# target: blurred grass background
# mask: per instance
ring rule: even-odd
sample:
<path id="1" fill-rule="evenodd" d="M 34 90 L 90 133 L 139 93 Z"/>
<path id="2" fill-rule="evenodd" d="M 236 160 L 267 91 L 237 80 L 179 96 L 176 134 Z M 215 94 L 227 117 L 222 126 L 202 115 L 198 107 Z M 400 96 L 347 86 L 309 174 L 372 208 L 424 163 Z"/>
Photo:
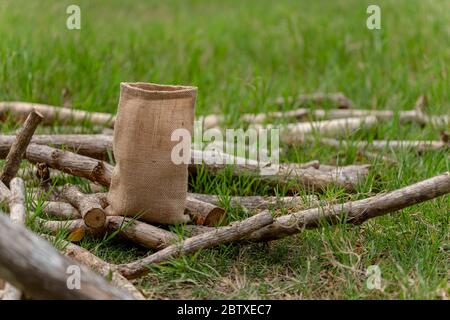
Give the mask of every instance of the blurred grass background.
<path id="1" fill-rule="evenodd" d="M 276 109 L 268 102 L 271 98 L 302 93 L 343 91 L 360 108 L 411 109 L 419 95 L 426 94 L 429 101 L 429 114 L 450 114 L 450 0 L 410 0 L 362 1 L 358 0 L 274 1 L 144 1 L 130 0 L 62 1 L 0 0 L 0 100 L 18 100 L 70 106 L 87 110 L 116 112 L 120 81 L 138 81 L 199 86 L 196 114 L 224 113 L 232 126 L 242 112 L 259 112 Z M 151 298 L 367 298 L 444 298 L 449 296 L 449 200 L 447 196 L 368 223 L 360 227 L 341 226 L 311 231 L 266 245 L 223 246 L 217 250 L 208 250 L 154 269 L 140 284 Z M 360 189 L 360 197 L 406 185 L 450 169 L 448 150 L 429 152 L 422 155 L 406 150 L 393 153 L 398 162 L 395 166 L 358 157 L 353 148 L 338 150 L 318 145 L 293 147 L 282 157 L 283 161 L 300 162 L 318 158 L 323 163 L 347 164 L 361 162 L 374 164 L 374 173 Z M 349 139 L 439 139 L 439 128 L 400 124 L 394 119 L 373 129 L 356 133 Z M 204 176 L 190 182 L 191 190 L 225 195 L 267 194 L 267 189 L 250 180 L 232 181 L 225 175 L 220 178 Z M 119 261 L 135 257 L 134 251 L 118 243 L 100 248 L 93 242 L 83 240 L 82 244 L 108 260 Z M 373 264 L 381 265 L 384 290 L 366 289 L 364 269 Z M 67 30 L 66 7 L 75 3 L 81 7 L 81 30 Z M 381 30 L 366 29 L 367 7 L 371 3 L 381 7 Z M 340 189 L 331 189 L 320 195 L 323 200 L 350 197 Z M 17 124 L 2 124 L 3 131 L 13 129 Z M 238 210 L 232 214 L 237 218 L 246 215 Z"/>

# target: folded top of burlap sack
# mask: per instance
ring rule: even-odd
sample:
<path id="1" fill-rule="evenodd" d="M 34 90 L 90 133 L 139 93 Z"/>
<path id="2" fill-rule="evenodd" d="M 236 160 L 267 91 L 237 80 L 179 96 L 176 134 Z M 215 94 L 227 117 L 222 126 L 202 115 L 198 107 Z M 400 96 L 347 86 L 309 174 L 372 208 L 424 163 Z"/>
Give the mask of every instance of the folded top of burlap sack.
<path id="1" fill-rule="evenodd" d="M 187 97 L 196 97 L 197 91 L 197 87 L 190 86 L 172 85 L 165 85 L 149 83 L 137 82 L 133 83 L 123 82 L 121 84 L 121 97 L 126 96 L 136 97 L 140 97 L 146 99 L 162 100 L 169 99 L 177 99 Z"/>

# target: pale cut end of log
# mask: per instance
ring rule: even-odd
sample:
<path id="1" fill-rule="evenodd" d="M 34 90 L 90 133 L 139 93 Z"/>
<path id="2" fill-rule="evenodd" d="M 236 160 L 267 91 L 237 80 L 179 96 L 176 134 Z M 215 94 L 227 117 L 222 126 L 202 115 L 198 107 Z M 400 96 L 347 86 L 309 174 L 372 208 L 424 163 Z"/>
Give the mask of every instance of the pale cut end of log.
<path id="1" fill-rule="evenodd" d="M 104 226 L 105 224 L 106 215 L 103 209 L 97 208 L 91 208 L 93 209 L 87 211 L 84 216 L 83 218 L 87 226 L 91 227 L 92 228 L 100 228 Z"/>
<path id="2" fill-rule="evenodd" d="M 187 211 L 191 218 L 194 223 L 198 225 L 213 226 L 219 224 L 224 218 L 226 213 L 224 209 L 210 203 L 202 201 L 190 196 L 188 196 L 186 200 L 186 207 Z"/>
<path id="3" fill-rule="evenodd" d="M 23 126 L 20 131 L 17 135 L 10 149 L 6 159 L 3 171 L 1 175 L 0 180 L 8 186 L 10 182 L 16 175 L 19 169 L 20 163 L 27 147 L 28 146 L 35 131 L 39 123 L 43 120 L 43 116 L 34 109 L 28 116 Z"/>
<path id="4" fill-rule="evenodd" d="M 83 193 L 74 185 L 66 184 L 62 190 L 62 194 L 63 198 L 77 209 L 85 222 L 86 226 L 93 228 L 101 228 L 105 226 L 106 220 L 106 214 L 98 200 L 95 196 L 91 195 L 87 195 Z"/>

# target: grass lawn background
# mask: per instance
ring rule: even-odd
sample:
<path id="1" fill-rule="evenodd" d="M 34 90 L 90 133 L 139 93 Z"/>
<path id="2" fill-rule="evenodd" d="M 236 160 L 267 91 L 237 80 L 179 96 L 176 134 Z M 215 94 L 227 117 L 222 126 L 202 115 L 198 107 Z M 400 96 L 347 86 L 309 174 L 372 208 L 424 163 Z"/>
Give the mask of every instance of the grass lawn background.
<path id="1" fill-rule="evenodd" d="M 427 95 L 430 114 L 450 114 L 450 2 L 445 0 L 413 0 L 369 1 L 350 0 L 282 1 L 63 1 L 0 0 L 0 100 L 18 100 L 70 106 L 91 111 L 116 112 L 120 81 L 139 81 L 172 84 L 191 84 L 199 87 L 196 114 L 203 115 L 215 112 L 227 115 L 227 127 L 239 126 L 237 119 L 242 112 L 262 112 L 279 108 L 269 103 L 271 98 L 302 93 L 341 91 L 354 101 L 357 108 L 408 110 L 422 93 Z M 150 298 L 334 298 L 349 299 L 366 298 L 435 299 L 449 296 L 449 225 L 450 197 L 446 196 L 376 219 L 357 227 L 342 225 L 312 230 L 269 244 L 225 245 L 156 267 L 137 283 Z M 329 188 L 319 195 L 321 199 L 332 201 L 355 199 L 407 185 L 450 169 L 448 150 L 429 152 L 420 155 L 408 150 L 386 153 L 398 160 L 397 165 L 361 158 L 353 147 L 337 150 L 317 144 L 289 148 L 281 161 L 300 162 L 316 159 L 329 164 L 373 163 L 372 175 L 359 188 L 359 194 L 347 194 L 339 188 Z M 244 178 L 233 181 L 225 171 L 218 177 L 203 175 L 189 181 L 191 191 L 225 195 L 284 194 L 284 189 L 271 190 L 254 179 Z M 401 124 L 393 118 L 372 129 L 362 130 L 349 137 L 353 140 L 392 139 L 439 139 L 439 130 L 448 128 L 421 127 L 415 124 Z M 131 261 L 146 251 L 112 239 L 84 239 L 80 244 L 110 262 Z M 366 289 L 366 267 L 380 265 L 383 290 Z M 366 28 L 368 4 L 378 4 L 381 8 L 381 30 L 373 31 Z M 68 30 L 66 9 L 71 3 L 81 6 L 81 30 Z M 230 208 L 230 220 L 243 218 L 249 214 L 238 208 Z M 12 132 L 18 125 L 7 121 L 1 124 L 3 134 Z M 29 201 L 29 210 L 39 212 L 39 204 Z M 86 181 L 72 177 L 71 181 L 87 187 Z M 65 132 L 55 126 L 53 132 Z"/>

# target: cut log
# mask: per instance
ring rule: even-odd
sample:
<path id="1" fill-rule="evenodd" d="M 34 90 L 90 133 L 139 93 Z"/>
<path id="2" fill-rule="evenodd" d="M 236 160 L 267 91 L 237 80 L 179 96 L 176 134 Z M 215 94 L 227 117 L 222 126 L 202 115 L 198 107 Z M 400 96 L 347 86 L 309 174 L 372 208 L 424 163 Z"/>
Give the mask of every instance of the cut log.
<path id="1" fill-rule="evenodd" d="M 445 148 L 450 147 L 450 143 L 443 141 L 421 140 L 384 140 L 362 141 L 350 141 L 340 140 L 325 138 L 321 138 L 319 141 L 324 144 L 332 146 L 337 148 L 346 147 L 354 147 L 358 149 L 364 150 L 367 148 L 383 151 L 387 149 L 411 149 L 420 152 L 431 150 L 437 150 Z"/>
<path id="2" fill-rule="evenodd" d="M 416 109 L 403 111 L 383 110 L 351 109 L 331 109 L 327 110 L 323 109 L 317 109 L 302 108 L 283 112 L 274 112 L 255 114 L 245 114 L 240 118 L 244 121 L 251 123 L 262 123 L 277 119 L 288 119 L 305 120 L 309 117 L 316 120 L 326 120 L 374 116 L 379 120 L 388 121 L 393 120 L 397 115 L 400 122 L 415 122 L 423 125 L 425 124 L 440 125 L 448 123 L 448 116 L 427 116 L 420 110 Z"/>
<path id="3" fill-rule="evenodd" d="M 78 210 L 84 221 L 86 225 L 91 228 L 100 228 L 104 227 L 106 220 L 106 214 L 97 198 L 95 196 L 82 193 L 75 185 L 66 184 L 61 192 L 61 196 Z"/>
<path id="4" fill-rule="evenodd" d="M 262 170 L 266 170 L 270 165 L 264 167 L 256 161 L 247 160 L 242 166 L 238 164 L 234 171 L 234 175 L 248 175 L 260 178 L 262 181 L 270 184 L 287 185 L 293 190 L 298 186 L 311 188 L 314 190 L 321 190 L 326 187 L 332 185 L 340 186 L 352 192 L 358 183 L 364 180 L 367 174 L 367 170 L 362 170 L 356 175 L 345 174 L 337 176 L 328 172 L 323 172 L 312 167 L 303 170 L 301 164 L 281 164 L 277 173 L 272 175 L 266 174 L 262 174 Z M 103 161 L 98 161 L 88 157 L 42 145 L 32 145 L 27 148 L 26 157 L 31 163 L 45 162 L 50 167 L 70 174 L 76 176 L 82 177 L 105 186 L 109 187 L 113 166 Z M 221 154 L 220 157 L 226 157 L 224 161 L 209 163 L 205 161 L 206 167 L 212 172 L 216 172 L 226 167 L 228 163 L 232 163 L 239 157 L 234 157 L 229 155 Z M 217 161 L 217 157 L 212 156 L 207 152 L 193 152 L 193 157 L 204 157 L 212 161 Z M 196 171 L 197 167 L 195 163 L 189 166 L 190 171 Z M 316 164 L 307 164 L 313 166 Z"/>
<path id="5" fill-rule="evenodd" d="M 19 178 L 13 178 L 10 182 L 10 188 L 11 194 L 9 203 L 10 211 L 10 219 L 12 223 L 20 225 L 25 226 L 26 222 L 25 194 L 25 188 L 23 180 Z M 6 283 L 4 289 L 3 300 L 20 300 L 22 297 L 22 292 L 18 289 L 9 283 Z"/>
<path id="6" fill-rule="evenodd" d="M 23 126 L 17 135 L 11 143 L 11 146 L 7 155 L 3 171 L 0 177 L 0 179 L 7 187 L 11 180 L 11 179 L 15 177 L 17 173 L 23 156 L 27 147 L 28 146 L 36 128 L 43 118 L 41 114 L 33 110 L 28 116 Z"/>
<path id="7" fill-rule="evenodd" d="M 78 210 L 70 204 L 65 202 L 49 201 L 45 201 L 42 205 L 42 210 L 44 214 L 48 217 L 52 218 L 73 219 L 77 219 L 81 218 L 81 216 Z"/>
<path id="8" fill-rule="evenodd" d="M 224 209 L 216 205 L 197 199 L 193 197 L 187 196 L 186 203 L 186 208 L 193 222 L 198 225 L 213 226 L 218 224 L 223 221 L 226 213 Z"/>
<path id="9" fill-rule="evenodd" d="M 62 240 L 57 240 L 61 242 L 63 249 L 61 250 L 65 255 L 81 264 L 86 266 L 95 271 L 104 277 L 110 278 L 111 283 L 116 287 L 127 291 L 137 300 L 145 300 L 145 298 L 141 292 L 127 279 L 118 272 L 113 269 L 110 264 L 96 256 L 87 250 L 79 246 L 69 242 Z M 45 238 L 50 240 L 54 240 L 54 238 L 50 236 L 46 235 L 41 235 Z"/>
<path id="10" fill-rule="evenodd" d="M 112 166 L 106 162 L 97 160 L 70 152 L 57 149 L 43 145 L 30 144 L 27 149 L 25 155 L 26 159 L 32 163 L 46 163 L 49 167 L 75 176 L 82 177 L 109 187 L 113 166 Z"/>
<path id="11" fill-rule="evenodd" d="M 64 149 L 83 155 L 97 159 L 106 160 L 112 155 L 112 149 L 113 137 L 109 135 L 97 134 L 57 134 L 53 135 L 35 135 L 31 140 L 31 144 L 34 144 L 51 146 L 58 149 Z M 0 137 L 0 155 L 7 153 L 13 141 L 14 136 L 4 135 Z"/>
<path id="12" fill-rule="evenodd" d="M 315 206 L 319 204 L 318 196 L 312 195 L 307 195 L 305 196 L 290 196 L 286 197 L 264 196 L 233 196 L 229 197 L 230 205 L 244 207 L 250 210 L 258 209 L 279 208 L 284 208 L 288 209 L 295 208 L 302 208 Z M 190 193 L 189 196 L 196 199 L 216 205 L 220 205 L 220 200 L 219 196 L 206 194 Z"/>
<path id="13" fill-rule="evenodd" d="M 165 261 L 184 255 L 190 254 L 199 250 L 222 244 L 227 243 L 241 239 L 250 233 L 272 223 L 273 219 L 269 211 L 264 211 L 241 222 L 237 222 L 231 225 L 213 230 L 213 231 L 198 235 L 168 247 L 149 256 L 127 264 L 118 265 L 117 267 L 121 274 L 130 279 L 140 277 L 148 272 L 148 266 L 157 263 Z"/>
<path id="14" fill-rule="evenodd" d="M 361 200 L 353 201 L 335 205 L 320 207 L 304 210 L 275 219 L 274 223 L 255 232 L 250 235 L 246 240 L 253 241 L 265 241 L 278 239 L 298 232 L 306 228 L 314 228 L 320 225 L 320 221 L 326 221 L 333 223 L 344 220 L 349 223 L 356 224 L 360 224 L 367 220 L 378 216 L 397 211 L 406 207 L 422 202 L 450 193 L 450 173 L 447 172 L 434 177 L 400 189 Z"/>
<path id="15" fill-rule="evenodd" d="M 80 265 L 76 262 L 61 255 L 48 243 L 22 226 L 11 223 L 4 214 L 0 214 L 0 276 L 30 297 L 36 299 L 134 299 L 129 293 L 113 287 L 104 279 L 84 266 Z M 79 290 L 77 284 L 71 282 L 70 276 L 79 281 Z M 73 284 L 75 285 L 73 289 L 68 288 Z M 79 277 L 76 277 L 77 272 L 79 272 Z"/>
<path id="16" fill-rule="evenodd" d="M 113 127 L 114 125 L 115 118 L 111 113 L 91 112 L 69 108 L 52 106 L 50 105 L 11 101 L 12 102 L 0 102 L 0 118 L 5 119 L 8 114 L 12 115 L 16 121 L 23 121 L 29 113 L 35 110 L 43 115 L 45 124 L 53 124 L 56 122 L 60 124 L 71 124 L 75 122 L 82 122 L 86 121 L 96 125 L 108 126 Z"/>
<path id="17" fill-rule="evenodd" d="M 280 140 L 285 143 L 289 144 L 304 143 L 306 137 L 314 133 L 318 133 L 322 135 L 346 135 L 362 128 L 368 128 L 372 127 L 378 123 L 377 117 L 371 116 L 366 117 L 361 117 L 340 119 L 320 121 L 310 122 L 293 123 L 277 126 L 268 124 L 267 129 L 274 128 L 280 128 Z M 260 125 L 254 125 L 255 128 L 264 128 Z"/>
<path id="18" fill-rule="evenodd" d="M 353 102 L 341 92 L 331 93 L 323 93 L 319 92 L 319 93 L 306 94 L 302 94 L 296 97 L 278 97 L 272 102 L 279 105 L 290 104 L 300 105 L 304 104 L 321 105 L 327 102 L 334 104 L 341 109 L 346 109 L 353 108 Z"/>
<path id="19" fill-rule="evenodd" d="M 104 228 L 98 229 L 91 229 L 85 226 L 84 221 L 80 219 L 64 221 L 50 221 L 38 218 L 36 218 L 35 222 L 40 225 L 43 229 L 55 234 L 62 230 L 64 230 L 71 233 L 78 229 L 83 229 L 86 233 L 96 237 L 103 236 L 108 232 L 113 232 L 118 231 L 118 235 L 137 244 L 150 249 L 159 250 L 176 243 L 179 239 L 177 235 L 169 231 L 141 222 L 132 219 L 119 216 L 108 216 Z"/>
<path id="20" fill-rule="evenodd" d="M 298 106 L 307 104 L 312 105 L 321 105 L 328 101 L 335 105 L 336 108 L 345 109 L 353 108 L 353 102 L 342 93 L 340 91 L 335 93 L 323 93 L 303 94 L 296 97 L 279 97 L 269 102 L 269 104 L 281 105 L 290 104 L 290 105 L 294 104 Z M 220 115 L 211 114 L 200 118 L 205 129 L 216 127 L 223 123 L 224 117 Z M 267 118 L 266 114 L 260 114 L 256 115 L 248 114 L 244 116 L 244 120 L 255 123 L 259 123 L 264 122 Z M 294 116 L 298 117 L 302 115 L 303 111 L 299 109 Z M 267 114 L 283 114 L 280 112 L 276 112 L 270 113 Z M 308 108 L 303 110 L 309 110 Z"/>
<path id="21" fill-rule="evenodd" d="M 107 226 L 110 231 L 120 230 L 119 235 L 135 243 L 150 249 L 159 250 L 167 247 L 179 241 L 179 237 L 175 234 L 169 231 L 138 221 L 132 219 L 119 216 L 109 216 Z"/>
<path id="22" fill-rule="evenodd" d="M 2 203 L 9 204 L 9 200 L 11 195 L 9 188 L 0 180 L 0 203 Z"/>

